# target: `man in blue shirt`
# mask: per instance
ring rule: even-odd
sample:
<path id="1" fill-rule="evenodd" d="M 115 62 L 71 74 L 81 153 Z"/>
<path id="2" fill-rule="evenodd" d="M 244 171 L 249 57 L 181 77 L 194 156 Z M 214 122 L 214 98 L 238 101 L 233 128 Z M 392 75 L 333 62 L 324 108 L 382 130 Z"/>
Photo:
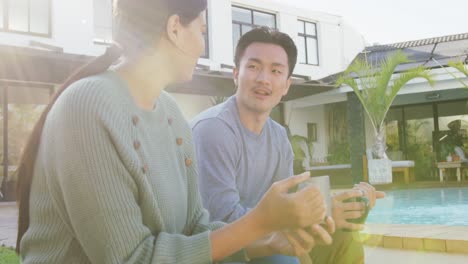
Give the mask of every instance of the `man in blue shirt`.
<path id="1" fill-rule="evenodd" d="M 234 81 L 237 87 L 237 93 L 226 101 L 203 112 L 194 118 L 191 123 L 196 148 L 199 171 L 199 185 L 204 205 L 210 213 L 211 219 L 232 222 L 244 215 L 257 204 L 263 195 L 274 182 L 293 175 L 293 164 L 294 156 L 285 129 L 269 117 L 271 111 L 287 93 L 291 84 L 291 77 L 297 58 L 297 49 L 289 35 L 265 28 L 257 28 L 243 35 L 237 45 L 235 57 Z M 315 263 L 362 263 L 364 258 L 362 245 L 354 241 L 351 233 L 338 232 L 333 236 L 334 241 L 331 247 L 316 246 L 310 254 Z M 338 228 L 357 230 L 362 229 L 361 225 L 347 222 L 346 219 L 361 217 L 363 207 L 361 203 L 341 203 L 348 198 L 362 196 L 363 192 L 356 190 L 347 192 L 335 197 L 332 215 Z M 298 263 L 297 258 L 277 255 L 259 260 L 254 263 Z M 376 195 L 381 195 L 369 184 L 360 184 L 359 188 L 366 192 L 373 206 Z"/>

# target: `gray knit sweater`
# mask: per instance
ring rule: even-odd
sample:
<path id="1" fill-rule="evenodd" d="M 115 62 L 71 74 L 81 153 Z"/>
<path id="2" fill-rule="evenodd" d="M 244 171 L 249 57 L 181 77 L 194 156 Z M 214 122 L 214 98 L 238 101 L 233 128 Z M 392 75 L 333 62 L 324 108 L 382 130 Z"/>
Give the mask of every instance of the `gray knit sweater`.
<path id="1" fill-rule="evenodd" d="M 208 223 L 208 214 L 202 207 L 197 185 L 197 171 L 190 128 L 173 99 L 166 92 L 162 92 L 153 111 L 146 111 L 137 107 L 133 101 L 126 83 L 114 72 L 110 71 L 83 79 L 75 83 L 62 94 L 52 109 L 47 118 L 35 167 L 30 203 L 30 226 L 21 242 L 22 262 L 30 263 L 211 263 L 211 249 L 209 231 L 221 227 L 222 223 Z"/>

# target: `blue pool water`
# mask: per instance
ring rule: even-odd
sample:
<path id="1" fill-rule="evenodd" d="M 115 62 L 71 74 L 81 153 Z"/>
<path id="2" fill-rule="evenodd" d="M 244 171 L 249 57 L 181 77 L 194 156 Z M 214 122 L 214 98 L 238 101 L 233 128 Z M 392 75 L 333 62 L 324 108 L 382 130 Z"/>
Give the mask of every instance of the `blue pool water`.
<path id="1" fill-rule="evenodd" d="M 420 224 L 443 225 L 459 225 L 468 226 L 468 188 L 436 188 L 432 189 L 426 189 L 386 191 L 386 197 L 382 199 L 378 200 L 377 204 L 369 214 L 367 222 L 372 223 L 397 224 Z"/>

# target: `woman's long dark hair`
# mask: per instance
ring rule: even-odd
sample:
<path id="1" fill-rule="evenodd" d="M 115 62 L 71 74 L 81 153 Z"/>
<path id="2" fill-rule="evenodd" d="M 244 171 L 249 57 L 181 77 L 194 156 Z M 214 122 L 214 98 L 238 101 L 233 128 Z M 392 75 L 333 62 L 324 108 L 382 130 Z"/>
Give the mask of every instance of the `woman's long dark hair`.
<path id="1" fill-rule="evenodd" d="M 186 25 L 195 19 L 207 7 L 207 0 L 115 0 L 114 10 L 116 10 L 114 28 L 115 41 L 119 43 L 119 47 L 115 46 L 108 48 L 105 54 L 96 58 L 86 65 L 81 68 L 69 77 L 56 93 L 41 115 L 32 132 L 28 140 L 19 163 L 17 173 L 18 177 L 17 190 L 17 200 L 19 209 L 18 228 L 16 247 L 16 252 L 20 254 L 20 243 L 22 238 L 29 226 L 30 219 L 29 212 L 31 186 L 34 174 L 34 167 L 40 145 L 40 141 L 45 122 L 48 114 L 54 104 L 62 93 L 73 83 L 81 79 L 104 72 L 119 58 L 122 52 L 127 56 L 131 58 L 136 57 L 138 53 L 146 48 L 150 48 L 161 35 L 166 25 L 166 21 L 169 16 L 173 14 L 177 14 L 181 17 L 181 22 Z"/>

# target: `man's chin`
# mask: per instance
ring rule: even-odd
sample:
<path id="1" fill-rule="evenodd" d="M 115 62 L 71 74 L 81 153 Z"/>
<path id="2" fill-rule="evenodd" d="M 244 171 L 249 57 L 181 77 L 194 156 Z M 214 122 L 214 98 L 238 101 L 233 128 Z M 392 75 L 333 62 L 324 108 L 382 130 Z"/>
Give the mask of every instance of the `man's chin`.
<path id="1" fill-rule="evenodd" d="M 252 105 L 249 107 L 250 111 L 254 112 L 258 114 L 263 114 L 271 112 L 272 108 L 269 107 L 269 106 L 261 104 L 262 103 L 254 103 L 256 104 Z"/>

